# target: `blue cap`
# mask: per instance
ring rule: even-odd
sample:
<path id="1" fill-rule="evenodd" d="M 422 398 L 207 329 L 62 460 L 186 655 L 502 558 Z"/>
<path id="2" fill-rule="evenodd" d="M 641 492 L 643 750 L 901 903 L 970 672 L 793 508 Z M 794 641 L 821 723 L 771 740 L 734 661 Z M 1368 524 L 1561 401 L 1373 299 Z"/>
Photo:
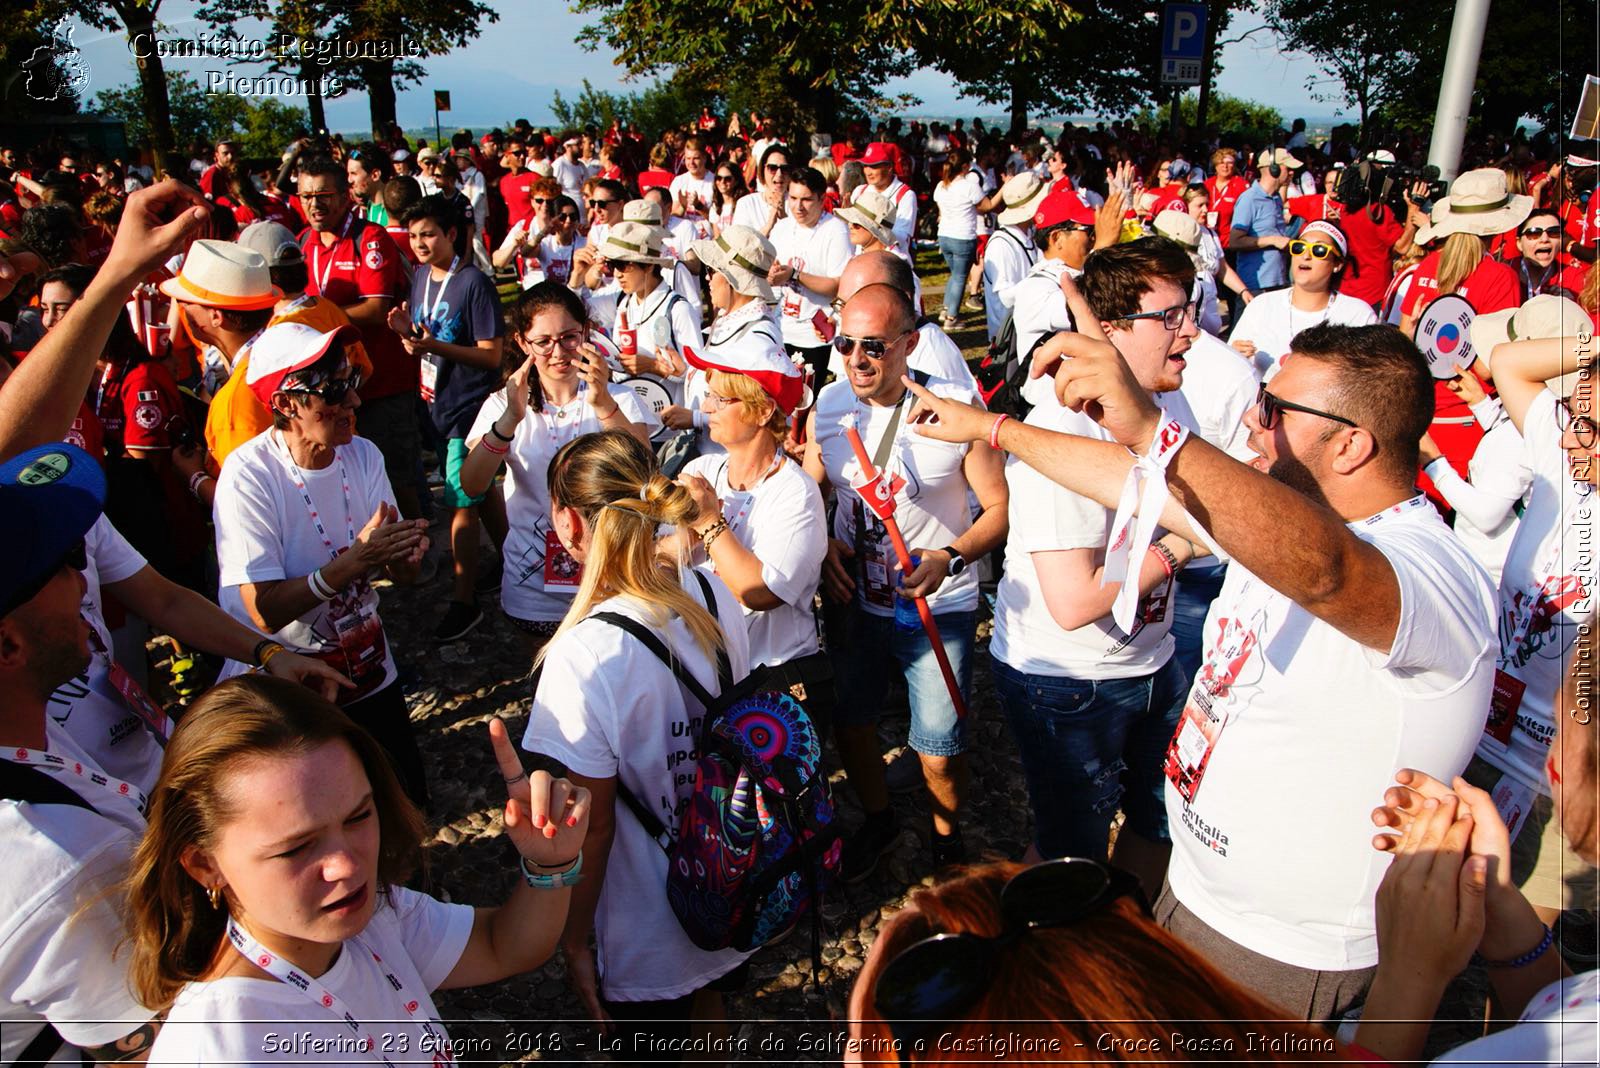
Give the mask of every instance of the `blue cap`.
<path id="1" fill-rule="evenodd" d="M 0 616 L 7 615 L 37 595 L 79 545 L 102 512 L 106 493 L 105 477 L 98 463 L 87 452 L 67 443 L 52 443 L 25 451 L 0 465 L 0 557 L 7 564 L 0 572 Z"/>

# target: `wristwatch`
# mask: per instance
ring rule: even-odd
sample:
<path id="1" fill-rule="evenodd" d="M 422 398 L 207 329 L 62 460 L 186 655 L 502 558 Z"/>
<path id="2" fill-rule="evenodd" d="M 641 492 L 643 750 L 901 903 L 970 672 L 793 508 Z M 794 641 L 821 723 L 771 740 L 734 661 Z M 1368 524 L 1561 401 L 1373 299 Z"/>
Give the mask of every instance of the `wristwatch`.
<path id="1" fill-rule="evenodd" d="M 953 545 L 948 545 L 941 550 L 951 558 L 948 568 L 948 575 L 953 577 L 961 575 L 968 565 L 967 560 L 958 552 L 954 549 Z"/>

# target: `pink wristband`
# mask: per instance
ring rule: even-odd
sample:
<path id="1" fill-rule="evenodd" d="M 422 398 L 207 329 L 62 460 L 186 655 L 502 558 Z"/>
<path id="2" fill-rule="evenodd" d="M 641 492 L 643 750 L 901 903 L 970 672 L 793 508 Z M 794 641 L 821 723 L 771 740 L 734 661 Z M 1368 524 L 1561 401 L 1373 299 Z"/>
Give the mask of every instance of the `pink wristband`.
<path id="1" fill-rule="evenodd" d="M 500 455 L 508 455 L 510 446 L 509 444 L 501 445 L 496 445 L 490 442 L 487 435 L 483 436 L 478 443 L 487 451 L 493 454 Z"/>
<path id="2" fill-rule="evenodd" d="M 1001 425 L 1011 417 L 1008 414 L 1002 413 L 996 419 L 991 428 L 989 435 L 989 443 L 992 449 L 999 450 L 1000 446 L 998 440 L 998 436 Z"/>

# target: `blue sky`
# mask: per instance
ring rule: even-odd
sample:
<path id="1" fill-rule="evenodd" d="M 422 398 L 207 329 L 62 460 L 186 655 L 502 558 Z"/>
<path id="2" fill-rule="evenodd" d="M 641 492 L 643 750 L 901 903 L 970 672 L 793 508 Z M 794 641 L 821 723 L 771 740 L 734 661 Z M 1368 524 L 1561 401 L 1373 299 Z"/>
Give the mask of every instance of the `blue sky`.
<path id="1" fill-rule="evenodd" d="M 484 34 L 467 49 L 428 61 L 425 81 L 399 93 L 398 108 L 401 124 L 412 128 L 432 125 L 432 88 L 450 89 L 455 110 L 443 117 L 444 127 L 496 125 L 521 116 L 537 124 L 550 121 L 548 105 L 556 88 L 571 98 L 585 77 L 600 90 L 628 89 L 609 52 L 586 52 L 573 41 L 587 18 L 573 13 L 560 0 L 499 0 L 500 22 L 486 26 Z M 1223 47 L 1219 91 L 1273 105 L 1289 118 L 1302 114 L 1316 120 L 1340 113 L 1338 101 L 1316 101 L 1306 88 L 1307 77 L 1316 75 L 1316 68 L 1306 57 L 1282 53 L 1272 32 L 1262 27 L 1242 41 Z M 134 62 L 125 38 L 79 28 L 75 40 L 92 72 L 87 97 L 104 88 L 131 83 L 135 76 Z M 960 97 L 946 76 L 927 69 L 887 85 L 888 94 L 911 93 L 923 100 L 910 114 L 997 114 L 1000 109 L 979 106 Z M 195 0 L 167 0 L 161 5 L 162 39 L 191 38 L 207 29 L 193 19 Z M 369 114 L 365 93 L 352 93 L 328 102 L 328 121 L 333 129 L 364 130 Z M 240 76 L 263 72 L 260 66 L 209 59 L 166 59 L 167 69 L 185 72 L 205 85 L 207 70 L 232 70 Z M 1237 13 L 1225 37 L 1233 38 L 1261 23 L 1252 13 Z M 244 36 L 261 36 L 260 24 L 246 29 Z"/>

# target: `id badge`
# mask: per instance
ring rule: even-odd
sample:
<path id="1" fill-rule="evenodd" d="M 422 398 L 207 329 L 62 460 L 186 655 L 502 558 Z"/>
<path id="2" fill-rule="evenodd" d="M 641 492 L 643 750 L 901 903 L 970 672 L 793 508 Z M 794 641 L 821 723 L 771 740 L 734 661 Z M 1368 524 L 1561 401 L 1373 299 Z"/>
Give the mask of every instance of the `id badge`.
<path id="1" fill-rule="evenodd" d="M 887 557 L 880 543 L 865 545 L 862 560 L 863 597 L 867 603 L 893 609 L 896 600 Z"/>
<path id="2" fill-rule="evenodd" d="M 1165 620 L 1168 604 L 1172 594 L 1173 580 L 1169 578 L 1156 590 L 1139 602 L 1139 617 L 1144 624 L 1160 624 Z"/>
<path id="3" fill-rule="evenodd" d="M 1509 839 L 1514 842 L 1536 799 L 1535 792 L 1508 773 L 1502 775 L 1491 791 L 1491 798 L 1508 831 Z"/>
<path id="4" fill-rule="evenodd" d="M 375 669 L 381 679 L 384 650 L 382 628 L 375 616 L 358 602 L 350 612 L 330 615 L 330 622 L 339 646 L 349 666 L 348 675 L 359 686 Z"/>
<path id="5" fill-rule="evenodd" d="M 565 550 L 556 531 L 548 529 L 545 536 L 545 548 L 543 578 L 545 592 L 563 595 L 573 595 L 582 582 L 582 565 Z"/>
<path id="6" fill-rule="evenodd" d="M 1509 746 L 1517 715 L 1526 686 L 1524 682 L 1504 671 L 1496 669 L 1490 709 L 1484 732 L 1503 745 Z"/>
<path id="7" fill-rule="evenodd" d="M 111 684 L 121 696 L 124 702 L 145 724 L 156 737 L 164 742 L 168 735 L 168 718 L 165 712 L 120 663 L 110 660 L 108 677 Z"/>
<path id="8" fill-rule="evenodd" d="M 1219 718 L 1215 710 L 1215 699 L 1205 687 L 1195 687 L 1189 703 L 1185 706 L 1179 726 L 1170 744 L 1165 759 L 1164 774 L 1187 803 L 1192 803 L 1197 795 L 1210 758 L 1226 722 L 1226 718 Z"/>
<path id="9" fill-rule="evenodd" d="M 433 361 L 432 357 L 424 357 L 420 362 L 420 393 L 423 400 L 428 403 L 432 403 L 435 399 L 438 371 L 437 365 Z"/>
<path id="10" fill-rule="evenodd" d="M 801 313 L 802 301 L 800 294 L 791 287 L 785 287 L 782 305 L 782 314 L 787 317 L 798 319 Z"/>

